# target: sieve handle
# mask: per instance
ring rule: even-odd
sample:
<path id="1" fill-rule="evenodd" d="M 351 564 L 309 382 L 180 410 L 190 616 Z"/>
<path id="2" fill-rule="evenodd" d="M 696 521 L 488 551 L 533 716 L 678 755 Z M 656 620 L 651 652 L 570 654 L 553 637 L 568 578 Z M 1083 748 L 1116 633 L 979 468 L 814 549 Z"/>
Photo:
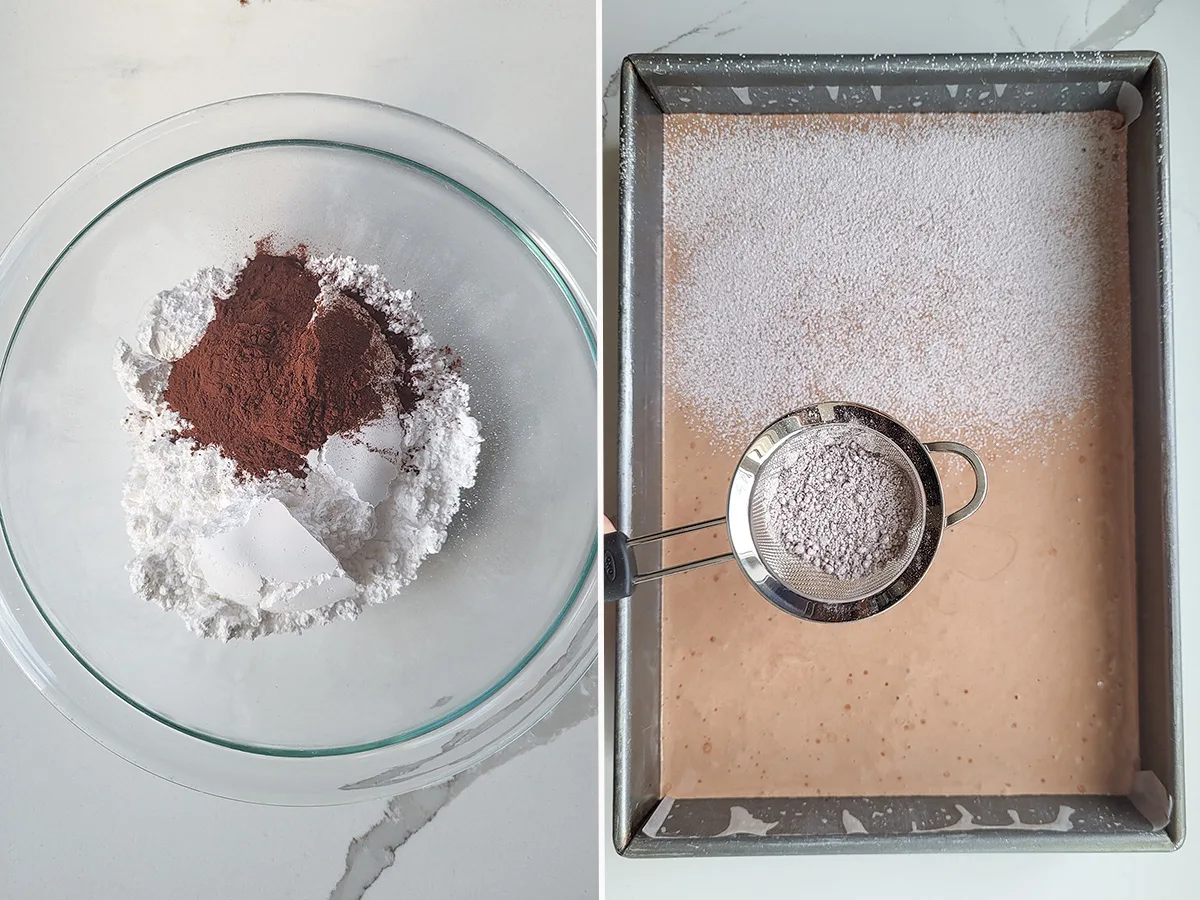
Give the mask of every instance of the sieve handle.
<path id="1" fill-rule="evenodd" d="M 633 548 L 643 544 L 656 543 L 672 537 L 725 524 L 725 517 L 679 527 L 652 534 L 631 538 L 617 531 L 607 533 L 604 537 L 604 600 L 609 601 L 630 597 L 635 585 L 732 559 L 734 554 L 728 553 L 665 568 L 642 574 L 638 573 Z"/>
<path id="2" fill-rule="evenodd" d="M 965 459 L 972 468 L 975 478 L 975 492 L 971 499 L 961 508 L 946 517 L 944 527 L 949 528 L 968 517 L 978 510 L 984 501 L 987 490 L 987 476 L 981 459 L 975 451 L 960 443 L 947 441 L 925 443 L 924 447 L 931 452 L 943 452 L 955 454 Z"/>

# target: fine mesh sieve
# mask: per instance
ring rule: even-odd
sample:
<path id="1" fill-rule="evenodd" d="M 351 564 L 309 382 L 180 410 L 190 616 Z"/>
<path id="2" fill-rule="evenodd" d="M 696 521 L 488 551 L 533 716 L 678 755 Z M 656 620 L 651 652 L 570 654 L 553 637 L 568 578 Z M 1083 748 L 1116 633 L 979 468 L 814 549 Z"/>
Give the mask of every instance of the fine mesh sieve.
<path id="1" fill-rule="evenodd" d="M 972 449 L 955 442 L 922 443 L 899 422 L 873 409 L 853 403 L 821 403 L 799 409 L 773 422 L 753 440 L 740 459 L 730 485 L 727 516 L 630 539 L 614 532 L 605 538 L 605 599 L 628 597 L 639 584 L 734 558 L 761 595 L 789 614 L 816 621 L 850 621 L 865 618 L 892 606 L 913 590 L 930 566 L 944 530 L 971 515 L 982 505 L 986 492 L 986 475 L 981 461 Z M 875 553 L 874 564 L 852 573 L 822 570 L 814 558 L 787 546 L 769 523 L 769 508 L 783 473 L 814 447 L 848 437 L 868 454 L 901 472 L 912 493 L 912 517 L 908 527 L 887 553 Z M 723 524 L 727 526 L 732 552 L 639 574 L 631 548 Z M 971 465 L 977 483 L 973 497 L 961 509 L 945 516 L 941 483 L 929 452 L 948 452 L 961 456 Z"/>
<path id="2" fill-rule="evenodd" d="M 873 430 L 853 423 L 833 423 L 793 431 L 781 440 L 758 470 L 748 501 L 750 532 L 755 551 L 770 574 L 790 590 L 807 599 L 834 603 L 855 601 L 875 594 L 896 580 L 917 553 L 924 528 L 924 492 L 915 468 L 895 443 Z M 822 569 L 816 560 L 802 556 L 789 547 L 771 526 L 769 512 L 783 477 L 794 467 L 808 465 L 825 449 L 832 445 L 840 446 L 847 441 L 901 475 L 897 490 L 906 492 L 903 498 L 908 507 L 908 525 L 898 542 L 882 550 L 875 564 L 853 574 L 840 574 L 828 566 Z"/>

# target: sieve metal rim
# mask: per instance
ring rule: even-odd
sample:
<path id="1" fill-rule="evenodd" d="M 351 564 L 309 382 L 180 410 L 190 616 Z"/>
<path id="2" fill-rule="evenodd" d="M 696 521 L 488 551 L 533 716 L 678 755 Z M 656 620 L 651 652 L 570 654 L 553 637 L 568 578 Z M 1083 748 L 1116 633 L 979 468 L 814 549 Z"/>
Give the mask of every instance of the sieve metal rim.
<path id="1" fill-rule="evenodd" d="M 914 434 L 898 421 L 875 409 L 851 402 L 840 401 L 818 403 L 790 412 L 768 425 L 750 444 L 740 459 L 730 484 L 727 506 L 727 529 L 734 558 L 744 574 L 764 597 L 785 612 L 807 620 L 825 622 L 857 621 L 877 614 L 896 604 L 915 588 L 930 567 L 946 526 L 943 491 L 938 474 L 928 450 Z M 924 526 L 913 557 L 892 582 L 873 594 L 859 600 L 835 602 L 818 600 L 797 593 L 774 577 L 759 555 L 752 538 L 750 519 L 750 497 L 759 470 L 793 433 L 803 429 L 831 424 L 854 424 L 876 431 L 893 442 L 913 466 L 923 492 Z"/>

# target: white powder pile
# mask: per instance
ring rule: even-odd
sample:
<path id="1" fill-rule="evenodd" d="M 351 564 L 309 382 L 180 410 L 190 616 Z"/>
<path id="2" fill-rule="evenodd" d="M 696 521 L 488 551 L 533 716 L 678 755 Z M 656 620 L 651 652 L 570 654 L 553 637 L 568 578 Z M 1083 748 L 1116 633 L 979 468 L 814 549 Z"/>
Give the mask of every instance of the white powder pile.
<path id="1" fill-rule="evenodd" d="M 869 431 L 853 425 L 813 429 L 811 435 L 792 439 L 776 452 L 781 455 L 772 467 L 770 482 L 756 487 L 766 504 L 766 524 L 769 531 L 790 553 L 806 565 L 843 580 L 860 578 L 894 562 L 906 550 L 917 507 L 916 491 L 908 473 L 896 460 L 874 450 Z"/>
<path id="2" fill-rule="evenodd" d="M 154 300 L 140 326 L 135 348 L 121 341 L 113 361 L 118 380 L 132 401 L 124 423 L 132 438 L 133 457 L 122 500 L 134 555 L 128 567 L 134 589 L 143 597 L 177 613 L 195 634 L 224 640 L 298 630 L 337 618 L 354 619 L 369 604 L 384 603 L 414 579 L 422 560 L 441 549 L 464 489 L 473 486 L 481 440 L 477 424 L 469 412 L 469 390 L 450 351 L 434 345 L 413 306 L 413 293 L 393 290 L 375 266 L 363 266 L 352 258 L 334 256 L 305 263 L 320 280 L 322 297 L 349 290 L 385 314 L 390 328 L 411 338 L 411 370 L 419 398 L 413 409 L 390 422 L 381 420 L 309 454 L 309 469 L 303 479 L 282 471 L 260 478 L 239 478 L 235 463 L 215 448 L 177 437 L 184 423 L 162 400 L 171 365 L 197 344 L 214 315 L 213 296 L 229 297 L 239 272 L 207 268 Z M 206 574 L 204 553 L 233 526 L 244 529 L 281 527 L 293 530 L 270 532 L 300 549 L 288 564 L 302 576 L 293 581 L 265 576 L 249 601 L 216 589 Z M 380 496 L 359 496 L 363 482 L 350 481 L 334 452 L 370 444 L 375 434 L 392 434 L 397 441 L 387 458 L 390 478 Z M 265 572 L 281 567 L 270 546 L 249 549 Z"/>
<path id="3" fill-rule="evenodd" d="M 921 432 L 946 429 L 980 447 L 999 451 L 1038 445 L 1059 422 L 1088 412 L 1105 393 L 1128 339 L 1128 242 L 1125 218 L 1125 138 L 1119 113 L 1034 115 L 776 116 L 670 116 L 665 119 L 664 210 L 667 321 L 664 371 L 688 418 L 731 450 L 779 415 L 810 402 L 843 399 L 880 408 Z"/>

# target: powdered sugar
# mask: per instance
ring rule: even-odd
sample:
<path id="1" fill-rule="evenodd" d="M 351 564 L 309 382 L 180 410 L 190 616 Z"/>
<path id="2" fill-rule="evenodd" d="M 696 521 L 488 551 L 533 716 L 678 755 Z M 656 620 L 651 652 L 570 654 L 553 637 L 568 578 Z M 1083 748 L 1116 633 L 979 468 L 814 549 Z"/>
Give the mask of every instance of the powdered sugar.
<path id="1" fill-rule="evenodd" d="M 907 546 L 917 507 L 917 496 L 910 476 L 897 461 L 872 449 L 872 443 L 864 439 L 866 428 L 841 425 L 814 429 L 779 448 L 780 459 L 772 466 L 773 481 L 755 489 L 764 491 L 767 528 L 784 547 L 807 566 L 843 580 L 861 578 L 895 561 Z"/>
<path id="2" fill-rule="evenodd" d="M 197 344 L 215 313 L 213 300 L 217 297 L 226 298 L 232 293 L 238 272 L 228 272 L 215 267 L 206 267 L 173 288 L 160 292 L 152 301 L 139 326 L 136 342 L 143 352 L 160 360 L 173 361 L 182 357 Z"/>
<path id="3" fill-rule="evenodd" d="M 399 471 L 387 496 L 375 506 L 357 496 L 353 486 L 322 461 L 315 461 L 303 479 L 278 471 L 263 478 L 239 479 L 235 464 L 216 449 L 176 438 L 183 423 L 161 398 L 170 364 L 196 344 L 213 315 L 212 295 L 229 296 L 238 273 L 207 268 L 154 300 L 139 332 L 140 351 L 120 342 L 113 367 L 132 404 L 125 421 L 133 442 L 133 458 L 123 496 L 133 554 L 129 567 L 133 588 L 142 596 L 178 613 L 197 635 L 227 639 L 298 630 L 337 618 L 353 619 L 369 604 L 385 602 L 415 578 L 422 560 L 441 549 L 464 488 L 473 486 L 481 440 L 476 421 L 469 415 L 469 389 L 458 373 L 454 354 L 433 344 L 413 306 L 413 293 L 393 290 L 375 266 L 362 266 L 353 258 L 333 256 L 306 262 L 321 280 L 322 296 L 349 289 L 385 314 L 390 327 L 412 338 L 411 369 L 419 397 L 412 411 L 401 416 L 401 444 L 391 455 Z M 304 528 L 335 556 L 342 570 L 356 583 L 353 596 L 311 610 L 287 611 L 287 601 L 313 584 L 264 584 L 261 605 L 245 605 L 215 593 L 202 575 L 196 540 L 227 526 L 229 516 L 244 519 L 250 509 L 270 498 L 278 499 Z"/>
<path id="4" fill-rule="evenodd" d="M 1128 242 L 1125 218 L 1125 141 L 1117 113 L 1037 115 L 783 116 L 670 116 L 665 118 L 664 201 L 667 384 L 692 420 L 729 448 L 740 446 L 767 421 L 815 400 L 846 400 L 878 407 L 923 432 L 950 428 L 963 439 L 991 450 L 1037 446 L 1047 430 L 1066 418 L 1087 413 L 1119 374 L 1116 348 L 1128 343 Z"/>

